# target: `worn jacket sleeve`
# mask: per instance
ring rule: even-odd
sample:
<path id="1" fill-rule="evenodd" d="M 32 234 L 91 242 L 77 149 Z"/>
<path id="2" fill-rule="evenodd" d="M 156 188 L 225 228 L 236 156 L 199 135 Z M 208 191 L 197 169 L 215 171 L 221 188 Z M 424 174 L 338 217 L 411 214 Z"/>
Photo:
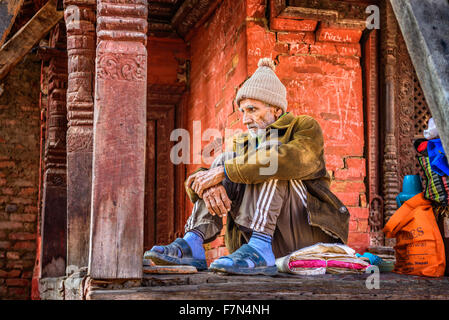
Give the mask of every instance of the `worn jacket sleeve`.
<path id="1" fill-rule="evenodd" d="M 324 175 L 326 170 L 324 161 L 323 152 L 324 147 L 322 130 L 317 121 L 307 115 L 297 120 L 295 125 L 288 129 L 286 134 L 290 137 L 289 141 L 280 145 L 275 145 L 268 149 L 258 149 L 252 153 L 248 152 L 235 158 L 225 162 L 225 168 L 228 178 L 235 183 L 252 184 L 260 183 L 270 179 L 288 180 L 293 179 L 297 179 L 304 180 L 317 178 L 318 173 Z"/>

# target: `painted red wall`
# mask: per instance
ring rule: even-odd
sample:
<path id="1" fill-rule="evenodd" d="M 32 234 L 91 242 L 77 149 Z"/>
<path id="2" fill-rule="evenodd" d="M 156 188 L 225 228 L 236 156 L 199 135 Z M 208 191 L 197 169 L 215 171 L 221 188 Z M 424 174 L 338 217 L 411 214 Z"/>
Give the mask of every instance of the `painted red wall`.
<path id="1" fill-rule="evenodd" d="M 327 168 L 333 179 L 331 187 L 336 194 L 349 208 L 351 215 L 348 245 L 360 252 L 364 251 L 369 244 L 368 223 L 368 210 L 366 202 L 364 144 L 363 98 L 360 39 L 361 30 L 344 30 L 320 28 L 306 21 L 266 18 L 266 0 L 243 0 L 237 1 L 225 0 L 206 24 L 191 37 L 190 42 L 191 73 L 187 120 L 188 129 L 192 133 L 192 121 L 201 120 L 202 130 L 212 127 L 220 129 L 242 127 L 239 114 L 232 102 L 239 85 L 256 70 L 258 60 L 263 57 L 270 57 L 278 61 L 276 73 L 287 88 L 288 94 L 288 110 L 294 114 L 309 114 L 319 122 L 323 129 L 325 141 L 325 156 Z M 227 252 L 223 247 L 223 239 L 220 237 L 208 246 L 207 258 L 209 262 Z M 191 172 L 200 165 L 192 163 L 186 171 Z M 187 210 L 189 214 L 192 207 L 188 201 Z M 203 142 L 202 147 L 206 146 L 209 142 Z"/>
<path id="2" fill-rule="evenodd" d="M 188 58 L 187 46 L 183 39 L 179 38 L 161 38 L 149 36 L 147 43 L 148 58 L 147 79 L 148 84 L 158 84 L 175 85 L 185 81 L 182 70 L 180 70 L 180 66 L 183 65 Z"/>

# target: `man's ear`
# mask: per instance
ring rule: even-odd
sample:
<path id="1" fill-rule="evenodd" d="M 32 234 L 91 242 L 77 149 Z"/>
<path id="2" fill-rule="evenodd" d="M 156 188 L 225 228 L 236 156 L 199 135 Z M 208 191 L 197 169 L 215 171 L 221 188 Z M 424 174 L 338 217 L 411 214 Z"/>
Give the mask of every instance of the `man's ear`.
<path id="1" fill-rule="evenodd" d="M 277 107 L 276 108 L 275 112 L 276 118 L 278 118 L 283 114 L 283 110 L 281 108 Z"/>

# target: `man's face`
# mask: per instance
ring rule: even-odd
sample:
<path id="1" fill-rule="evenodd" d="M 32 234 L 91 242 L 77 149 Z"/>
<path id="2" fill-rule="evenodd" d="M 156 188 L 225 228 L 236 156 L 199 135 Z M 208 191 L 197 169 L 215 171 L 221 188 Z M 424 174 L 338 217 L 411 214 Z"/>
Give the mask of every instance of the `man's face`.
<path id="1" fill-rule="evenodd" d="M 253 136 L 258 136 L 266 128 L 277 120 L 282 113 L 282 109 L 273 107 L 261 101 L 247 98 L 240 101 L 240 110 L 243 114 L 243 124 L 247 126 L 249 133 Z"/>

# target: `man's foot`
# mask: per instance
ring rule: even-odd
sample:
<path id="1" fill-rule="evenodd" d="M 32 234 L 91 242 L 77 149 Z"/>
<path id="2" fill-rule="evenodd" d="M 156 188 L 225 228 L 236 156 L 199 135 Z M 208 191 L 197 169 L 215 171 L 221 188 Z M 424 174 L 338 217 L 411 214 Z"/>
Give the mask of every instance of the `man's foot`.
<path id="1" fill-rule="evenodd" d="M 207 264 L 205 258 L 205 252 L 203 246 L 203 238 L 193 232 L 187 232 L 184 238 L 178 238 L 170 244 L 165 246 L 155 246 L 144 254 L 144 259 L 150 259 L 157 265 L 190 265 L 194 266 L 199 270 L 203 270 L 207 269 Z"/>
<path id="2" fill-rule="evenodd" d="M 233 274 L 252 275 L 258 274 L 269 275 L 275 275 L 277 272 L 277 268 L 275 264 L 275 259 L 271 245 L 271 237 L 265 234 L 254 232 L 249 242 L 230 255 L 221 257 L 210 264 L 209 270 Z"/>

